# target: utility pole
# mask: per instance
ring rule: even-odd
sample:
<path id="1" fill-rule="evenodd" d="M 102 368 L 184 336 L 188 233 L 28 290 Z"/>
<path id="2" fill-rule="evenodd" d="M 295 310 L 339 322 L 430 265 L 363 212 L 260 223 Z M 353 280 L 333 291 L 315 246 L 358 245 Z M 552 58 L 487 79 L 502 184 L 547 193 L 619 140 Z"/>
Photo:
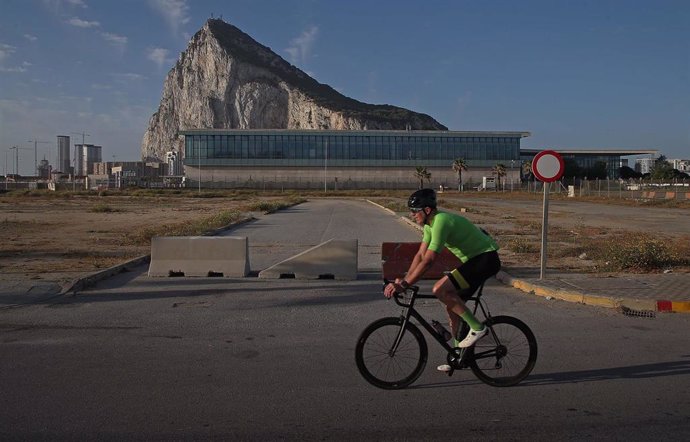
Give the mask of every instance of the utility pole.
<path id="1" fill-rule="evenodd" d="M 37 158 L 37 144 L 39 143 L 52 144 L 49 142 L 35 140 L 28 140 L 28 142 L 32 142 L 34 143 L 35 169 L 36 176 L 38 179 L 39 174 Z"/>
<path id="2" fill-rule="evenodd" d="M 15 178 L 16 180 L 16 175 L 18 175 L 17 171 L 18 167 L 18 149 L 20 149 L 16 146 L 13 146 L 9 149 L 11 150 L 15 150 L 16 158 L 15 162 L 14 163 L 14 172 Z"/>
<path id="3" fill-rule="evenodd" d="M 19 146 L 13 146 L 9 149 L 11 150 L 15 150 L 15 156 L 14 173 L 15 175 L 19 175 L 19 150 L 26 150 L 28 149 L 17 147 Z"/>

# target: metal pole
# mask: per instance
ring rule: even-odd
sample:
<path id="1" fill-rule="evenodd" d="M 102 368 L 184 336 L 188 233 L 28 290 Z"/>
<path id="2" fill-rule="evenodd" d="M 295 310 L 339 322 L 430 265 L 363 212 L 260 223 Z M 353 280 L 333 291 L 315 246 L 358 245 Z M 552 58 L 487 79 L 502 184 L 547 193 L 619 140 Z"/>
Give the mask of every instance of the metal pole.
<path id="1" fill-rule="evenodd" d="M 540 276 L 540 280 L 544 278 L 545 271 L 547 258 L 547 242 L 548 220 L 548 200 L 550 183 L 544 182 L 543 185 L 544 189 L 543 206 L 543 217 L 541 243 L 541 255 Z"/>
<path id="2" fill-rule="evenodd" d="M 327 164 L 328 144 L 328 140 L 326 140 L 325 143 L 324 163 L 324 192 L 327 192 Z"/>

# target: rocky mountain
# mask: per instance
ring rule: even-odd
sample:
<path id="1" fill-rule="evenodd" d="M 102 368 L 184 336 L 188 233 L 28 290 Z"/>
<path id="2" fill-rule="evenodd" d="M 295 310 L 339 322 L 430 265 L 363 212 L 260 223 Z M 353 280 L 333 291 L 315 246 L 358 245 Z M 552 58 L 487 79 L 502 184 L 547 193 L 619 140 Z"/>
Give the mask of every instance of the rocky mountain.
<path id="1" fill-rule="evenodd" d="M 346 97 L 327 85 L 320 83 L 235 27 L 219 19 L 210 19 L 194 36 L 166 78 L 158 111 L 152 116 L 142 142 L 142 157 L 146 160 L 162 160 L 166 151 L 173 149 L 183 153 L 182 138 L 177 135 L 177 130 L 198 128 L 243 129 L 281 128 L 294 129 L 371 130 L 377 129 L 448 130 L 429 116 L 391 105 L 372 105 Z"/>

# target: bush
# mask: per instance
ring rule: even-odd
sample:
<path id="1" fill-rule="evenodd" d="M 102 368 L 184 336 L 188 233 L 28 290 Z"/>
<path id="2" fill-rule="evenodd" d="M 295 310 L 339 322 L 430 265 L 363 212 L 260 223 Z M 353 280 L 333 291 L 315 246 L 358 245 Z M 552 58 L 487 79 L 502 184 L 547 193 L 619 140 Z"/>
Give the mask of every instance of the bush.
<path id="1" fill-rule="evenodd" d="M 507 241 L 507 247 L 511 250 L 516 253 L 538 253 L 542 250 L 540 244 L 525 238 L 517 237 L 519 238 L 513 238 Z"/>
<path id="2" fill-rule="evenodd" d="M 90 210 L 90 212 L 97 213 L 107 213 L 118 212 L 122 212 L 122 209 L 114 208 L 102 203 L 101 203 L 94 205 Z"/>
<path id="3" fill-rule="evenodd" d="M 623 238 L 613 238 L 605 240 L 594 252 L 594 257 L 598 260 L 603 262 L 605 268 L 613 270 L 649 271 L 667 268 L 677 265 L 683 265 L 687 259 L 675 253 L 665 240 L 655 238 L 649 235 L 630 235 Z"/>

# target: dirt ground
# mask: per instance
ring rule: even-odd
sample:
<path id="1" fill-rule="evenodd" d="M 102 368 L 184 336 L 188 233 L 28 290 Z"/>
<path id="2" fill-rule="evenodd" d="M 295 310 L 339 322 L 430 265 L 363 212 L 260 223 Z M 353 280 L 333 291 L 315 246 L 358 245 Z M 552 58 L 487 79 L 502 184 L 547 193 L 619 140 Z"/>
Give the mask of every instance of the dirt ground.
<path id="1" fill-rule="evenodd" d="M 82 275 L 95 272 L 143 255 L 150 254 L 150 244 L 137 245 L 129 237 L 149 226 L 189 221 L 210 216 L 220 211 L 240 206 L 241 202 L 220 198 L 205 199 L 201 198 L 129 197 L 109 196 L 105 198 L 91 197 L 57 198 L 27 197 L 0 197 L 0 279 L 27 279 L 55 282 L 61 285 L 68 283 Z"/>
<path id="2" fill-rule="evenodd" d="M 136 244 L 131 237 L 148 226 L 183 222 L 211 216 L 221 211 L 241 208 L 247 202 L 228 198 L 212 198 L 136 196 L 21 196 L 0 195 L 0 281 L 33 280 L 64 285 L 79 277 L 150 253 L 150 243 Z M 650 233 L 659 232 L 674 240 L 690 242 L 690 208 L 637 207 L 567 200 L 550 202 L 549 225 L 574 235 L 580 232 L 610 230 Z M 505 265 L 539 266 L 539 253 L 542 199 L 527 195 L 523 198 L 512 195 L 508 198 L 449 193 L 442 196 L 442 201 L 466 208 L 466 216 L 485 227 L 502 243 L 516 237 L 525 243 L 529 253 L 515 253 L 505 246 L 501 253 Z M 594 263 L 586 258 L 555 256 L 549 258 L 549 266 L 570 271 L 591 271 Z M 558 240 L 549 246 L 558 249 Z"/>

